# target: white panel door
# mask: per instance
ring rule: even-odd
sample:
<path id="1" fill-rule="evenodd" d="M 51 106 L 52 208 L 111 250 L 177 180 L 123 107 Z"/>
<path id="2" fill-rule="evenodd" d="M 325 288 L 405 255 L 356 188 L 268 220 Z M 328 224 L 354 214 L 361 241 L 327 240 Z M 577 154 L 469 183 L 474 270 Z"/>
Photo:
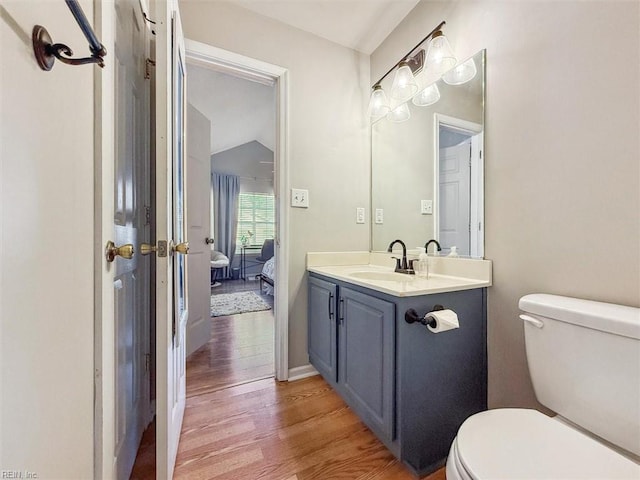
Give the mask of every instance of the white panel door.
<path id="1" fill-rule="evenodd" d="M 155 59 L 156 63 L 155 86 L 155 108 L 156 236 L 156 394 L 157 407 L 156 456 L 157 479 L 167 479 L 172 478 L 185 404 L 185 331 L 188 318 L 187 303 L 187 268 L 185 255 L 179 252 L 186 242 L 184 189 L 185 191 L 185 153 L 184 136 L 186 79 L 184 45 L 177 3 L 171 0 L 158 0 L 153 3 L 152 17 L 156 23 Z"/>
<path id="2" fill-rule="evenodd" d="M 439 180 L 439 241 L 444 251 L 448 252 L 452 246 L 456 246 L 459 255 L 470 255 L 470 154 L 471 150 L 470 141 L 466 141 L 461 144 L 454 146 L 440 149 Z"/>
<path id="3" fill-rule="evenodd" d="M 130 244 L 135 246 L 149 236 L 149 227 L 145 206 L 148 202 L 149 182 L 149 91 L 144 70 L 147 48 L 146 30 L 139 2 L 135 0 L 117 0 L 115 4 L 116 15 L 115 50 L 115 136 L 114 241 L 116 245 Z M 150 389 L 149 376 L 149 316 L 150 266 L 149 259 L 142 257 L 136 252 L 131 259 L 116 257 L 113 264 L 115 364 L 115 381 L 114 404 L 115 410 L 114 467 L 117 478 L 129 478 L 142 434 L 149 420 Z"/>
<path id="4" fill-rule="evenodd" d="M 189 103 L 187 110 L 187 187 L 186 191 L 187 201 L 187 235 L 190 240 L 190 248 L 188 258 L 188 303 L 189 319 L 187 324 L 186 347 L 187 357 L 209 341 L 211 336 L 210 295 L 210 257 L 211 247 L 206 241 L 210 234 L 211 163 L 210 158 L 211 122 Z"/>

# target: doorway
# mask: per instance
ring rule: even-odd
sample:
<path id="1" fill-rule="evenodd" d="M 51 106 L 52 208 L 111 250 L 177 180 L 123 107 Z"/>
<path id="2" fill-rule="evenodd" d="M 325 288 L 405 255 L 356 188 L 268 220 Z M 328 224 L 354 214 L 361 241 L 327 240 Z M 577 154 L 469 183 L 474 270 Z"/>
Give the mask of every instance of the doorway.
<path id="1" fill-rule="evenodd" d="M 289 187 L 288 172 L 288 151 L 287 147 L 288 129 L 288 71 L 283 68 L 238 55 L 197 42 L 185 40 L 187 65 L 199 65 L 222 72 L 233 73 L 241 78 L 264 82 L 269 81 L 275 88 L 275 107 L 276 121 L 273 160 L 273 203 L 275 212 L 274 251 L 274 294 L 272 302 L 273 317 L 269 320 L 274 333 L 271 338 L 274 361 L 275 380 L 288 380 L 288 212 L 286 208 Z M 187 258 L 203 257 L 205 251 L 207 256 L 212 249 L 209 243 L 213 237 L 210 226 L 205 227 L 197 222 L 193 223 L 189 221 L 188 230 L 190 251 Z M 153 470 L 155 462 L 152 458 L 154 449 L 155 424 L 152 424 L 145 433 L 136 463 L 149 457 L 149 470 Z M 208 261 L 204 280 L 196 285 L 204 285 L 208 292 L 204 303 L 199 302 L 207 313 L 197 314 L 197 307 L 189 308 L 190 319 L 201 317 L 210 318 L 209 312 L 210 304 L 209 262 Z M 220 272 L 222 278 L 233 277 L 233 263 L 229 262 L 229 267 Z M 195 287 L 192 275 L 194 270 L 187 265 L 187 270 L 189 291 Z M 191 187 L 190 180 L 198 177 L 198 172 L 187 171 L 187 195 Z M 208 195 L 212 190 L 210 177 L 207 172 L 205 179 L 204 195 Z M 163 426 L 159 422 L 156 429 L 161 430 Z M 205 150 L 207 158 L 211 152 Z M 251 275 L 250 269 L 245 273 Z M 190 109 L 186 108 L 187 115 Z"/>
<path id="2" fill-rule="evenodd" d="M 206 322 L 197 322 L 187 328 L 187 398 L 235 385 L 274 376 L 274 332 L 275 255 L 276 211 L 274 185 L 275 169 L 274 153 L 276 146 L 276 96 L 275 79 L 255 79 L 213 67 L 209 64 L 188 62 L 187 67 L 188 86 L 187 91 L 188 115 L 186 132 L 190 164 L 207 166 L 192 174 L 187 193 L 188 217 L 197 220 L 194 225 L 208 225 L 209 235 L 205 243 L 197 240 L 205 235 L 195 228 L 190 234 L 198 250 L 206 245 L 206 255 L 189 257 L 189 271 L 194 272 L 203 267 L 211 272 L 206 277 L 190 278 L 189 304 L 195 308 L 206 303 L 207 309 Z M 201 285 L 207 285 L 206 297 L 200 297 Z"/>
<path id="3" fill-rule="evenodd" d="M 228 263 L 212 272 L 210 286 L 220 282 L 220 286 L 211 287 L 212 296 L 228 293 L 240 293 L 248 290 L 265 300 L 271 309 L 270 325 L 273 330 L 271 341 L 274 362 L 273 371 L 277 380 L 286 380 L 288 376 L 288 213 L 286 206 L 289 186 L 288 173 L 288 73 L 286 69 L 191 40 L 186 40 L 186 53 L 189 70 L 200 68 L 210 73 L 218 74 L 219 91 L 224 99 L 230 79 L 244 82 L 244 88 L 259 87 L 270 90 L 271 101 L 263 117 L 271 117 L 273 124 L 270 135 L 255 138 L 233 139 L 231 134 L 226 135 L 228 144 L 223 137 L 218 148 L 211 149 L 217 165 L 221 165 L 220 174 L 234 173 L 238 178 L 238 216 L 235 233 L 217 231 L 215 226 L 224 215 L 220 207 L 226 200 L 214 197 L 228 187 L 225 180 L 212 175 L 210 192 L 212 205 L 211 234 L 208 241 L 213 241 L 212 252 L 223 251 Z M 227 167 L 234 162 L 230 159 L 239 157 L 248 164 L 253 163 L 253 170 L 230 171 Z M 215 85 L 208 85 L 209 91 L 214 92 Z M 251 315 L 262 315 L 260 310 Z M 216 132 L 213 127 L 212 132 L 215 138 Z"/>
<path id="4" fill-rule="evenodd" d="M 435 192 L 437 215 L 435 215 L 435 228 L 436 236 L 442 248 L 442 255 L 453 253 L 462 256 L 483 257 L 482 239 L 484 226 L 483 217 L 483 161 L 482 156 L 483 144 L 482 126 L 472 122 L 435 113 Z"/>

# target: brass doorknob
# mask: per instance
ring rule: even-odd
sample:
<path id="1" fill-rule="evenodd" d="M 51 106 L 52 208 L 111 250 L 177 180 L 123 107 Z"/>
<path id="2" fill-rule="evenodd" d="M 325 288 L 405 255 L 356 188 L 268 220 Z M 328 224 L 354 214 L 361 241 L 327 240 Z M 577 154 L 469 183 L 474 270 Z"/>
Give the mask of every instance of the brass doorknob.
<path id="1" fill-rule="evenodd" d="M 144 256 L 154 253 L 157 251 L 157 247 L 153 245 L 143 243 L 141 244 L 140 245 L 140 253 L 143 257 Z"/>
<path id="2" fill-rule="evenodd" d="M 174 252 L 182 254 L 186 254 L 185 255 L 189 253 L 189 244 L 188 242 L 184 242 L 174 245 L 172 248 Z"/>
<path id="3" fill-rule="evenodd" d="M 115 259 L 117 255 L 125 259 L 131 259 L 134 254 L 134 246 L 131 244 L 127 244 L 120 246 L 116 246 L 112 241 L 108 241 L 106 245 L 105 251 L 105 255 L 107 262 L 112 263 Z"/>

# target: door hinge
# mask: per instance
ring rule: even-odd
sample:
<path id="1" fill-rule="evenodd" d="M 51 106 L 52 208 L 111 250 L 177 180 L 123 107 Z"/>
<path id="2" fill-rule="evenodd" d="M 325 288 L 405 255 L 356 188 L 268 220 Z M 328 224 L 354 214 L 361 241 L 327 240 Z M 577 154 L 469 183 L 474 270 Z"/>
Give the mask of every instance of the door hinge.
<path id="1" fill-rule="evenodd" d="M 148 353 L 144 355 L 145 359 L 145 372 L 149 372 L 150 371 L 151 363 L 151 357 L 149 353 Z"/>
<path id="2" fill-rule="evenodd" d="M 146 58 L 145 65 L 145 79 L 150 79 L 151 77 L 151 67 L 155 67 L 156 63 L 155 61 L 150 59 L 151 58 Z"/>
<path id="3" fill-rule="evenodd" d="M 144 225 L 150 225 L 151 223 L 151 206 L 144 205 L 145 217 L 145 221 Z"/>

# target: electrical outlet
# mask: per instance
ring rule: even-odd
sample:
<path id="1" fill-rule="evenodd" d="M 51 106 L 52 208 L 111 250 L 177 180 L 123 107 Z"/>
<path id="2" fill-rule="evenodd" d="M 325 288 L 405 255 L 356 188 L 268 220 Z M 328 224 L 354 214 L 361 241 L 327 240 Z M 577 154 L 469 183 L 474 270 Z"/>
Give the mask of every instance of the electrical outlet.
<path id="1" fill-rule="evenodd" d="M 432 215 L 433 213 L 433 201 L 431 200 L 421 200 L 421 214 L 426 215 Z"/>
<path id="2" fill-rule="evenodd" d="M 304 189 L 299 189 L 291 188 L 291 206 L 298 208 L 309 208 L 309 194 L 308 190 Z"/>
<path id="3" fill-rule="evenodd" d="M 356 209 L 356 223 L 359 224 L 364 224 L 365 222 L 365 208 L 359 207 L 357 208 Z"/>
<path id="4" fill-rule="evenodd" d="M 383 209 L 379 208 L 378 207 L 375 211 L 375 223 L 378 224 L 382 224 L 384 223 L 383 214 Z"/>

